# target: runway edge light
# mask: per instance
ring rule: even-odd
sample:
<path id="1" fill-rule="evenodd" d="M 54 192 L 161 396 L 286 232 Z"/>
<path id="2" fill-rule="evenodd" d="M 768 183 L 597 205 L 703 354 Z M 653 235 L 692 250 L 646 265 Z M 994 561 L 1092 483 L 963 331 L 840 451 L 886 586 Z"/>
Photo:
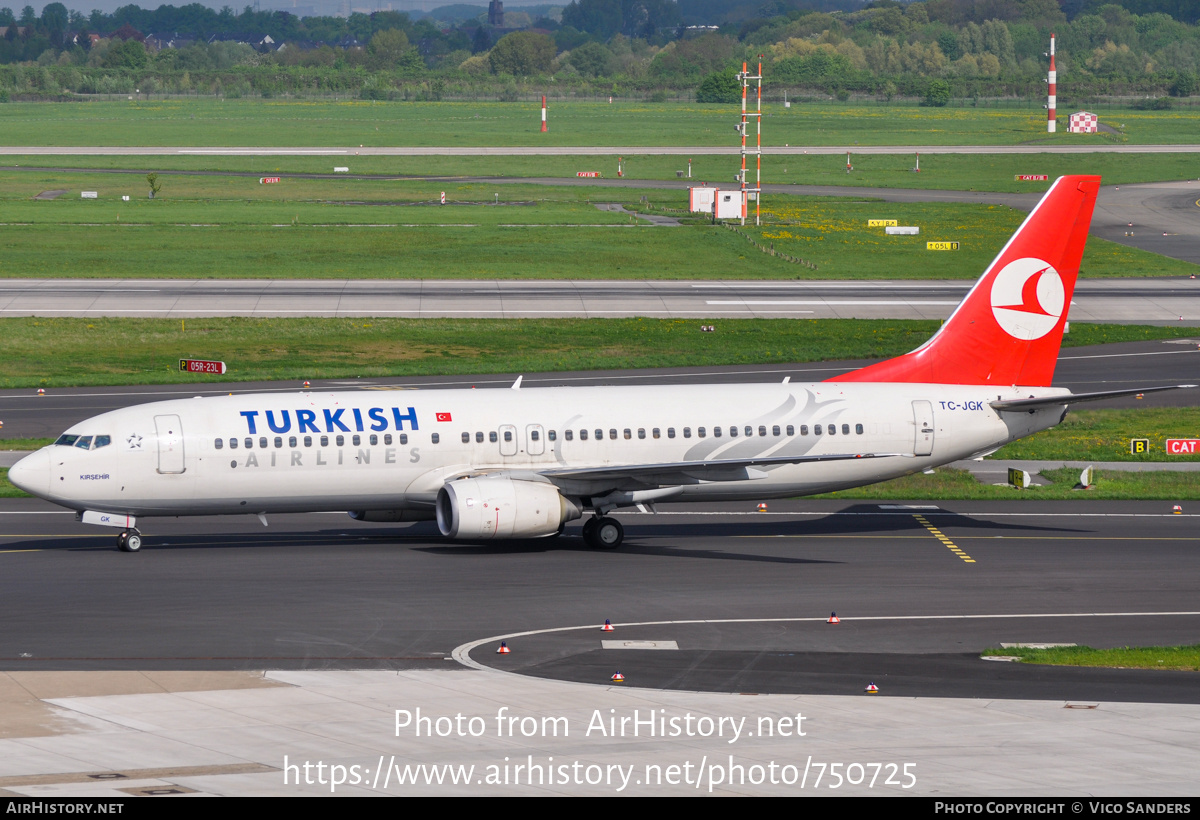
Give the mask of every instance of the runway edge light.
<path id="1" fill-rule="evenodd" d="M 836 612 L 831 612 L 830 616 L 826 623 L 832 625 L 841 624 L 840 618 L 836 614 Z"/>
<path id="2" fill-rule="evenodd" d="M 609 632 L 615 631 L 609 619 L 606 619 L 603 626 L 601 627 L 602 631 Z"/>
<path id="3" fill-rule="evenodd" d="M 611 681 L 615 683 L 622 683 L 625 681 L 625 677 L 619 670 L 611 677 Z"/>
<path id="4" fill-rule="evenodd" d="M 497 654 L 510 654 L 511 650 L 507 646 L 506 642 L 502 642 L 497 650 Z"/>
<path id="5" fill-rule="evenodd" d="M 879 688 L 872 682 L 867 685 L 864 691 L 869 694 L 876 694 L 879 692 Z"/>

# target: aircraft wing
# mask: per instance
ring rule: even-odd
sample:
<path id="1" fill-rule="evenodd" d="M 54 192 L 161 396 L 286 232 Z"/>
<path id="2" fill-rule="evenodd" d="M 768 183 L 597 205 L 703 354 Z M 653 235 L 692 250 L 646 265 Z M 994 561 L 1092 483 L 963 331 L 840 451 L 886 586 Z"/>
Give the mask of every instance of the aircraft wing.
<path id="1" fill-rule="evenodd" d="M 1194 388 L 1199 385 L 1183 384 L 1145 388 L 1073 394 L 1035 398 L 1006 400 L 998 400 L 989 403 L 992 408 L 1003 411 L 1024 411 L 1047 407 L 1058 406 L 1091 401 L 1095 401 L 1161 391 Z"/>
<path id="2" fill-rule="evenodd" d="M 621 465 L 595 467 L 540 470 L 539 474 L 550 480 L 592 482 L 606 482 L 630 480 L 654 484 L 689 484 L 707 480 L 715 481 L 752 480 L 766 477 L 768 473 L 756 468 L 781 465 L 893 457 L 904 455 L 897 453 L 856 453 L 801 456 L 788 456 Z"/>

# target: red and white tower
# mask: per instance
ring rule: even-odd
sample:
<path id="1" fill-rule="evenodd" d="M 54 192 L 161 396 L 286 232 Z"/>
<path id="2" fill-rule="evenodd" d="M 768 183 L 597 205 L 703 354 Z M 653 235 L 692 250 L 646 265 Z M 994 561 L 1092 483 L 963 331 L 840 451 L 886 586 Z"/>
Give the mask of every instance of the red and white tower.
<path id="1" fill-rule="evenodd" d="M 1050 41 L 1048 83 L 1047 122 L 1047 133 L 1055 133 L 1056 129 L 1056 80 L 1055 53 L 1055 36 L 1052 32 Z"/>
<path id="2" fill-rule="evenodd" d="M 742 72 L 737 75 L 743 86 L 741 122 L 738 127 L 741 138 L 741 168 L 738 178 L 741 184 L 742 209 L 741 224 L 745 224 L 747 213 L 747 203 L 748 195 L 752 195 L 755 201 L 755 224 L 760 225 L 761 177 L 761 103 L 762 55 L 759 55 L 758 71 L 757 75 L 749 75 L 748 66 L 744 61 Z M 746 155 L 756 156 L 756 180 L 753 187 L 748 187 Z M 754 149 L 747 146 L 748 123 L 752 118 L 756 125 L 756 141 Z M 754 111 L 747 111 L 747 99 L 751 81 L 755 82 L 756 98 Z"/>
<path id="3" fill-rule="evenodd" d="M 541 132 L 545 134 L 548 130 L 547 125 L 547 115 L 546 96 L 542 94 L 541 121 Z"/>

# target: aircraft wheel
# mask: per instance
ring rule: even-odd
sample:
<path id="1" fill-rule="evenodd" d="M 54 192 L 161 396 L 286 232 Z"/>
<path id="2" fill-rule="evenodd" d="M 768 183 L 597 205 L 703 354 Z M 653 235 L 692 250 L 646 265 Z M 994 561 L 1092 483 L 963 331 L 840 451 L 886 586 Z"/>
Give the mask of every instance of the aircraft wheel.
<path id="1" fill-rule="evenodd" d="M 596 526 L 593 531 L 593 538 L 595 545 L 602 549 L 617 549 L 624 540 L 624 528 L 617 520 L 605 516 L 597 521 Z"/>
<path id="2" fill-rule="evenodd" d="M 128 533 L 122 531 L 117 537 L 117 546 L 120 551 L 128 551 L 127 546 L 127 541 Z"/>
<path id="3" fill-rule="evenodd" d="M 124 551 L 132 553 L 140 550 L 142 546 L 142 539 L 140 533 L 136 530 L 132 530 L 122 534 L 122 538 L 124 543 L 119 545 Z"/>
<path id="4" fill-rule="evenodd" d="M 593 517 L 585 521 L 582 528 L 582 535 L 588 546 L 597 547 L 598 545 L 595 541 L 595 530 L 598 522 L 597 518 Z"/>

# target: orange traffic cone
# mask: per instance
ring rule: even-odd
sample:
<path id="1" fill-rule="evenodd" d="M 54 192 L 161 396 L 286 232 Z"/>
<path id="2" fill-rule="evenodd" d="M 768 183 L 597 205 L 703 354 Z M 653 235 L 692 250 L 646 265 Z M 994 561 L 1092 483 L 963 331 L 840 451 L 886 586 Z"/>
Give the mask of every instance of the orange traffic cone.
<path id="1" fill-rule="evenodd" d="M 610 620 L 606 619 L 604 624 L 601 629 L 606 632 L 610 632 L 614 631 L 614 627 L 611 624 Z"/>
<path id="2" fill-rule="evenodd" d="M 831 612 L 831 615 L 827 621 L 827 624 L 835 625 L 841 623 L 840 619 L 836 614 L 836 612 Z"/>
<path id="3" fill-rule="evenodd" d="M 502 641 L 499 648 L 497 650 L 497 654 L 508 654 L 512 651 L 507 647 L 507 643 Z"/>

